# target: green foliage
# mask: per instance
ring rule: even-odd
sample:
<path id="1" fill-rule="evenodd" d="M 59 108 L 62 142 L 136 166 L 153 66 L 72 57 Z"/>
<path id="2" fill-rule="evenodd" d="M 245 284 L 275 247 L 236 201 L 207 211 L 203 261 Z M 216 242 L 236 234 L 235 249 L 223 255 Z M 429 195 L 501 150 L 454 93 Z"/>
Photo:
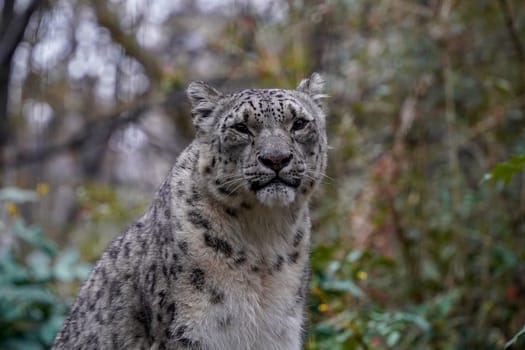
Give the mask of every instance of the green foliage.
<path id="1" fill-rule="evenodd" d="M 149 198 L 144 196 L 142 193 L 127 188 L 123 189 L 113 186 L 91 182 L 86 182 L 76 190 L 78 204 L 81 209 L 83 221 L 75 227 L 71 234 L 78 237 L 78 241 L 77 246 L 83 259 L 89 261 L 93 261 L 97 260 L 101 252 L 111 241 L 117 235 L 135 218 L 141 214 L 148 203 Z"/>
<path id="2" fill-rule="evenodd" d="M 448 291 L 417 305 L 409 305 L 396 308 L 388 307 L 386 302 L 391 296 L 373 281 L 381 279 L 381 274 L 393 274 L 398 267 L 394 260 L 369 251 L 352 250 L 341 259 L 333 260 L 333 255 L 341 254 L 340 243 L 329 246 L 324 245 L 315 248 L 312 253 L 312 266 L 313 272 L 310 297 L 310 314 L 313 325 L 307 344 L 306 349 L 405 349 L 424 348 L 439 332 L 462 295 L 462 291 L 458 289 Z M 371 279 L 366 271 L 375 274 Z"/>
<path id="3" fill-rule="evenodd" d="M 514 175 L 521 171 L 525 166 L 525 154 L 520 155 L 513 155 L 511 159 L 505 162 L 500 163 L 495 166 L 494 167 L 491 172 L 485 175 L 485 180 L 500 180 L 506 183 L 508 183 Z"/>
<path id="4" fill-rule="evenodd" d="M 0 221 L 0 232 L 5 244 L 0 247 L 0 348 L 4 349 L 23 350 L 44 349 L 49 348 L 68 311 L 68 300 L 61 297 L 57 291 L 58 286 L 85 279 L 90 269 L 89 265 L 78 263 L 78 252 L 70 248 L 61 250 L 52 242 L 44 237 L 42 230 L 29 226 L 21 218 L 7 218 L 6 222 Z M 22 204 L 28 201 L 33 201 L 39 196 L 35 193 L 14 188 L 0 190 L 1 201 Z"/>

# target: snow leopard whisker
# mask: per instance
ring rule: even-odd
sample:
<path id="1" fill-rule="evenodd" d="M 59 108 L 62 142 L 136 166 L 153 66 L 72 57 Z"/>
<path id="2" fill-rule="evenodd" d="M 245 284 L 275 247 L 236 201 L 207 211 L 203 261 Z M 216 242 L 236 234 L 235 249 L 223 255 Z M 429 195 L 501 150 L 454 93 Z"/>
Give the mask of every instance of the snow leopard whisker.
<path id="1" fill-rule="evenodd" d="M 233 184 L 236 185 L 238 181 L 242 181 L 241 182 L 245 179 L 241 176 L 237 176 L 237 177 L 230 178 L 226 181 L 222 183 L 221 184 L 222 187 L 228 187 Z"/>

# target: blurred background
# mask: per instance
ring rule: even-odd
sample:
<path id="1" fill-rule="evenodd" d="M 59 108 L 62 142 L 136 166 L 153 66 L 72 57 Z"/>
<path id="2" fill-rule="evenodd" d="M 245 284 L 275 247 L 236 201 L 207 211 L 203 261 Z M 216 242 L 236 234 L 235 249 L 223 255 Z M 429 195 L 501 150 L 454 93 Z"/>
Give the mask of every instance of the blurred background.
<path id="1" fill-rule="evenodd" d="M 292 87 L 313 71 L 322 72 L 327 80 L 330 151 L 327 178 L 313 205 L 314 235 L 306 349 L 525 349 L 525 264 L 525 4 L 520 0 L 311 0 L 109 0 L 0 0 L 0 340 L 0 349 L 47 349 L 50 345 L 80 285 L 104 247 L 146 209 L 155 190 L 193 134 L 184 88 L 193 80 L 205 80 L 226 93 L 248 87 Z"/>

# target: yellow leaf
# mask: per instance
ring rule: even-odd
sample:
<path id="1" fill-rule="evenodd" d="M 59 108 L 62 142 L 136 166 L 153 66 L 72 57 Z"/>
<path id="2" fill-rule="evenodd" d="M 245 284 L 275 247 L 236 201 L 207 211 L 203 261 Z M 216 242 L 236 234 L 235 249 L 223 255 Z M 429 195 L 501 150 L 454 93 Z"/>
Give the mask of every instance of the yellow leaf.
<path id="1" fill-rule="evenodd" d="M 36 191 L 42 196 L 47 195 L 45 194 L 49 193 L 49 185 L 46 183 L 38 183 L 36 187 Z"/>
<path id="2" fill-rule="evenodd" d="M 18 212 L 18 208 L 16 204 L 12 202 L 7 202 L 5 205 L 6 210 L 9 216 L 14 217 L 18 216 L 19 210 Z"/>
<path id="3" fill-rule="evenodd" d="M 325 312 L 329 309 L 328 308 L 327 304 L 323 303 L 318 305 L 318 310 L 321 312 Z"/>
<path id="4" fill-rule="evenodd" d="M 360 280 L 366 280 L 368 276 L 366 272 L 363 271 L 359 271 L 357 274 L 357 278 Z"/>

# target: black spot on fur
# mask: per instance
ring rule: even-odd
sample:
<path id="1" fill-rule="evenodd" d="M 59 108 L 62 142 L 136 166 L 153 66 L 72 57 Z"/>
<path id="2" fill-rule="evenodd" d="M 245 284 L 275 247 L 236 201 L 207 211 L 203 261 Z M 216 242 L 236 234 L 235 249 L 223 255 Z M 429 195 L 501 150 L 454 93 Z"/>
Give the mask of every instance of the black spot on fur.
<path id="1" fill-rule="evenodd" d="M 210 221 L 205 218 L 204 218 L 200 212 L 195 210 L 191 210 L 186 214 L 188 215 L 188 219 L 193 225 L 197 227 L 202 228 L 209 230 L 211 227 Z"/>
<path id="2" fill-rule="evenodd" d="M 103 322 L 102 316 L 99 310 L 95 315 L 95 319 L 98 324 L 103 325 L 104 325 L 104 320 Z"/>
<path id="3" fill-rule="evenodd" d="M 189 250 L 188 246 L 188 242 L 182 240 L 177 243 L 177 244 L 179 248 L 182 252 L 184 254 L 188 254 L 188 250 Z"/>
<path id="4" fill-rule="evenodd" d="M 183 337 L 186 331 L 187 327 L 183 325 L 183 326 L 178 327 L 175 331 L 175 337 L 180 339 L 181 338 Z"/>
<path id="5" fill-rule="evenodd" d="M 235 256 L 234 262 L 236 265 L 240 265 L 244 264 L 247 260 L 246 253 L 245 251 L 239 251 L 237 254 L 236 258 Z"/>
<path id="6" fill-rule="evenodd" d="M 165 305 L 166 301 L 166 291 L 162 290 L 158 292 L 159 302 L 159 304 L 158 302 L 160 308 L 163 309 Z"/>
<path id="7" fill-rule="evenodd" d="M 190 278 L 191 283 L 197 290 L 201 291 L 204 289 L 205 279 L 205 274 L 203 270 L 199 268 L 196 268 L 192 270 Z"/>
<path id="8" fill-rule="evenodd" d="M 297 263 L 297 261 L 299 257 L 299 252 L 297 251 L 294 252 L 289 254 L 288 257 L 288 261 L 293 264 Z"/>
<path id="9" fill-rule="evenodd" d="M 177 341 L 181 344 L 181 345 L 193 350 L 195 350 L 202 349 L 202 348 L 199 341 L 188 339 L 190 338 L 182 338 Z"/>
<path id="10" fill-rule="evenodd" d="M 91 348 L 95 349 L 98 349 L 99 345 L 99 340 L 97 335 L 93 333 L 90 333 L 88 336 L 87 345 L 94 346 Z"/>
<path id="11" fill-rule="evenodd" d="M 111 338 L 112 348 L 117 349 L 121 347 L 121 345 L 119 341 L 118 334 L 113 332 L 112 331 Z"/>
<path id="12" fill-rule="evenodd" d="M 171 339 L 173 336 L 172 331 L 171 333 L 170 328 L 166 328 L 164 334 L 165 332 L 165 336 L 167 339 Z"/>
<path id="13" fill-rule="evenodd" d="M 179 265 L 175 263 L 174 263 L 170 265 L 169 269 L 169 273 L 171 277 L 175 280 L 177 279 L 177 275 L 179 271 Z"/>
<path id="14" fill-rule="evenodd" d="M 152 310 L 147 303 L 143 294 L 140 299 L 141 299 L 141 309 L 136 312 L 134 316 L 135 320 L 142 326 L 145 332 L 147 338 L 150 338 L 151 334 L 151 332 Z"/>
<path id="15" fill-rule="evenodd" d="M 226 256 L 227 257 L 231 257 L 233 252 L 232 246 L 225 240 L 216 236 L 212 236 L 210 233 L 206 232 L 204 235 L 205 244 L 210 247 L 214 249 L 216 252 L 220 252 Z"/>
<path id="16" fill-rule="evenodd" d="M 276 271 L 281 271 L 284 260 L 283 256 L 279 255 L 278 256 L 276 261 L 275 261 L 273 265 L 273 269 Z"/>
<path id="17" fill-rule="evenodd" d="M 236 216 L 237 218 L 237 211 L 234 209 L 229 207 L 228 206 L 225 210 L 228 215 L 235 218 Z"/>
<path id="18" fill-rule="evenodd" d="M 289 107 L 291 113 L 293 117 L 294 118 L 298 117 L 297 116 L 297 113 L 295 109 L 295 107 L 294 109 L 291 105 L 290 108 Z"/>
<path id="19" fill-rule="evenodd" d="M 191 196 L 185 201 L 191 206 L 192 206 L 197 202 L 199 202 L 202 198 L 201 194 L 199 192 L 196 187 L 193 187 L 192 189 Z"/>
<path id="20" fill-rule="evenodd" d="M 224 195 L 229 196 L 233 193 L 231 192 L 226 188 L 221 186 L 218 186 L 217 189 L 220 193 Z"/>
<path id="21" fill-rule="evenodd" d="M 141 236 L 139 239 L 139 240 L 141 247 L 142 251 L 145 251 L 147 247 L 147 243 L 148 243 L 146 239 L 145 238 Z"/>
<path id="22" fill-rule="evenodd" d="M 116 246 L 112 246 L 109 250 L 109 254 L 112 260 L 113 258 L 113 260 L 117 259 L 119 251 L 118 247 Z"/>
<path id="23" fill-rule="evenodd" d="M 224 329 L 229 327 L 230 326 L 231 326 L 233 318 L 231 315 L 227 315 L 223 317 L 219 317 L 217 320 L 217 324 L 219 329 Z"/>
<path id="24" fill-rule="evenodd" d="M 303 231 L 299 229 L 296 233 L 293 239 L 293 247 L 298 247 L 298 246 L 301 242 L 304 236 L 304 235 Z"/>
<path id="25" fill-rule="evenodd" d="M 127 258 L 129 258 L 130 254 L 130 246 L 131 242 L 129 241 L 127 241 L 124 245 L 124 256 Z"/>
<path id="26" fill-rule="evenodd" d="M 176 305 L 175 303 L 170 303 L 167 308 L 166 310 L 168 315 L 169 318 L 170 316 L 170 320 L 173 321 L 175 318 L 177 312 Z"/>
<path id="27" fill-rule="evenodd" d="M 109 300 L 113 300 L 117 298 L 116 297 L 120 296 L 121 292 L 121 285 L 119 281 L 118 280 L 114 280 L 110 283 L 109 290 Z"/>
<path id="28" fill-rule="evenodd" d="M 224 301 L 224 296 L 225 298 L 224 292 L 221 291 L 215 288 L 212 288 L 210 291 L 211 296 L 210 299 L 211 303 L 216 304 L 225 302 Z"/>
<path id="29" fill-rule="evenodd" d="M 157 274 L 157 266 L 154 262 L 149 268 L 145 278 L 145 284 L 150 287 L 150 293 L 153 294 L 156 288 L 157 277 L 156 272 Z"/>
<path id="30" fill-rule="evenodd" d="M 183 268 L 181 264 L 180 265 L 179 257 L 178 255 L 174 253 L 172 256 L 173 260 L 173 262 L 170 266 L 170 275 L 175 279 L 177 278 L 177 274 L 183 271 Z"/>

